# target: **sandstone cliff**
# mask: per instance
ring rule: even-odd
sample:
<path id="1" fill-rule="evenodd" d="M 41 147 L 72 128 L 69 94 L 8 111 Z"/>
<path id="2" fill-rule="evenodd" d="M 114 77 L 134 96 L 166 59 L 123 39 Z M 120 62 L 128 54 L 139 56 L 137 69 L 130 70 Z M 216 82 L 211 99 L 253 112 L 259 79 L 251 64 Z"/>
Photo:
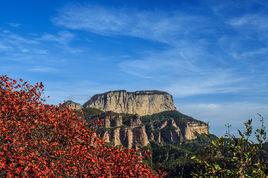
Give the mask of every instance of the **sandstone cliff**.
<path id="1" fill-rule="evenodd" d="M 139 147 L 143 147 L 148 145 L 151 141 L 159 143 L 181 143 L 189 141 L 194 139 L 200 134 L 208 134 L 208 126 L 206 123 L 196 120 L 177 111 L 167 111 L 159 113 L 145 116 L 134 115 L 120 114 L 112 112 L 105 112 L 99 115 L 92 116 L 90 120 L 102 120 L 103 126 L 98 129 L 99 133 L 103 138 L 105 142 L 110 143 L 115 146 L 122 145 L 128 148 Z"/>
<path id="2" fill-rule="evenodd" d="M 169 143 L 179 143 L 195 139 L 199 134 L 208 134 L 208 124 L 181 113 L 178 111 L 166 111 L 164 112 L 155 114 L 142 117 L 142 120 L 146 128 L 149 139 L 150 140 L 160 143 L 162 142 Z"/>
<path id="3" fill-rule="evenodd" d="M 109 112 L 105 112 L 101 114 L 93 116 L 90 120 L 92 121 L 94 120 L 98 120 L 102 121 L 103 125 L 103 126 L 98 129 L 98 132 L 102 137 L 104 141 L 111 144 L 115 146 L 122 145 L 128 148 L 139 147 L 147 146 L 149 143 L 148 137 L 146 131 L 145 126 L 140 119 L 140 116 L 136 115 L 129 116 L 127 117 L 117 113 Z"/>
<path id="4" fill-rule="evenodd" d="M 200 134 L 208 134 L 208 124 L 183 114 L 176 110 L 172 97 L 169 93 L 154 90 L 146 91 L 128 92 L 124 90 L 117 90 L 95 95 L 81 107 L 79 104 L 68 100 L 64 105 L 72 109 L 79 110 L 83 110 L 84 116 L 89 123 L 99 123 L 94 121 L 100 121 L 101 126 L 90 125 L 95 128 L 104 141 L 115 146 L 121 145 L 130 148 L 147 146 L 150 142 L 163 143 L 183 143 L 195 139 Z"/>
<path id="5" fill-rule="evenodd" d="M 141 116 L 145 115 L 149 115 L 165 111 L 176 110 L 176 108 L 173 102 L 173 99 L 171 95 L 165 92 L 152 90 L 144 91 L 128 92 L 124 90 L 119 90 L 117 91 L 112 91 L 101 94 L 94 95 L 90 100 L 83 105 L 84 108 L 94 108 L 99 109 L 103 111 L 112 111 L 118 113 L 137 114 Z"/>

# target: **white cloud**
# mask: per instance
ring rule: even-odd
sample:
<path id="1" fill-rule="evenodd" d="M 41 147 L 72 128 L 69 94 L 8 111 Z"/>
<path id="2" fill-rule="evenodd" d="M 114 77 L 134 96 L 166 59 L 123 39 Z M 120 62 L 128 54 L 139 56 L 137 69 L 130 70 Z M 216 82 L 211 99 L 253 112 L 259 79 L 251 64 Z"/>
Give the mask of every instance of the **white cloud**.
<path id="1" fill-rule="evenodd" d="M 238 52 L 234 51 L 232 54 L 232 56 L 236 59 L 251 60 L 258 59 L 260 60 L 265 59 L 268 53 L 268 47 L 263 47 L 265 48 L 260 48 L 253 50 L 242 52 Z"/>
<path id="2" fill-rule="evenodd" d="M 258 65 L 249 63 L 239 64 L 233 59 L 250 58 L 255 60 L 258 58 L 263 58 L 267 53 L 266 47 L 254 49 L 248 49 L 243 46 L 245 44 L 258 42 L 258 39 L 252 39 L 253 36 L 244 36 L 248 33 L 241 33 L 244 27 L 250 27 L 256 25 L 257 29 L 251 29 L 253 33 L 266 29 L 266 16 L 254 15 L 252 14 L 239 17 L 217 18 L 222 16 L 222 10 L 228 8 L 227 3 L 223 6 L 214 8 L 215 16 L 197 15 L 190 12 L 180 11 L 180 9 L 170 11 L 152 10 L 141 10 L 126 8 L 127 7 L 116 8 L 92 5 L 70 4 L 58 10 L 58 14 L 52 19 L 55 24 L 73 30 L 82 30 L 101 35 L 122 35 L 141 38 L 169 44 L 162 50 L 153 50 L 145 52 L 142 57 L 125 59 L 118 63 L 119 69 L 123 72 L 149 82 L 161 83 L 162 89 L 167 90 L 179 97 L 207 94 L 232 93 L 236 93 L 253 90 L 258 91 L 263 90 L 253 83 L 258 76 L 251 76 L 251 72 L 258 70 L 260 66 L 265 66 L 263 63 Z M 230 28 L 238 31 L 238 38 L 230 33 Z M 244 65 L 243 72 L 240 65 Z M 219 21 L 215 24 L 215 18 Z"/>
<path id="3" fill-rule="evenodd" d="M 42 56 L 46 54 L 47 54 L 47 50 L 42 43 L 38 40 L 30 36 L 25 35 L 23 36 L 8 30 L 1 30 L 0 28 L 0 49 L 1 53 L 0 60 L 17 61 L 28 60 L 26 61 L 32 60 L 33 55 L 34 56 Z"/>
<path id="4" fill-rule="evenodd" d="M 177 97 L 183 97 L 206 94 L 229 93 L 236 93 L 250 88 L 250 86 L 241 85 L 250 78 L 238 74 L 232 66 L 223 68 L 220 66 L 222 59 L 218 56 L 212 56 L 202 47 L 198 45 L 184 44 L 183 45 L 174 47 L 173 49 L 162 52 L 145 54 L 143 58 L 132 60 L 125 60 L 119 64 L 120 69 L 124 72 L 149 81 L 152 82 L 161 82 L 162 84 L 161 89 L 169 92 Z"/>
<path id="5" fill-rule="evenodd" d="M 1 32 L 0 36 L 3 40 L 4 41 L 15 45 L 19 44 L 36 45 L 41 43 L 39 41 L 32 38 L 23 37 L 23 36 L 17 34 L 7 30 L 2 30 L 2 34 Z"/>
<path id="6" fill-rule="evenodd" d="M 246 14 L 248 15 L 243 15 L 243 16 L 230 19 L 228 23 L 234 27 L 237 28 L 250 28 L 260 30 L 268 30 L 268 26 L 267 22 L 268 16 L 264 14 Z"/>
<path id="7" fill-rule="evenodd" d="M 152 51 L 144 53 L 143 57 L 125 60 L 119 63 L 120 70 L 126 73 L 146 80 L 157 81 L 165 81 L 166 87 L 163 88 L 174 93 L 178 96 L 188 96 L 201 94 L 222 93 L 234 93 L 249 88 L 245 85 L 239 86 L 242 81 L 248 80 L 248 77 L 240 74 L 233 65 L 227 62 L 222 54 L 216 54 L 210 51 L 213 45 L 209 40 L 194 38 L 200 34 L 217 34 L 217 28 L 213 28 L 218 25 L 211 19 L 204 16 L 194 16 L 189 13 L 188 14 L 182 13 L 178 10 L 167 12 L 156 10 L 142 11 L 126 8 L 111 8 L 89 5 L 78 5 L 70 4 L 60 9 L 57 15 L 52 21 L 56 24 L 70 29 L 83 30 L 102 35 L 123 35 L 137 37 L 167 43 L 171 47 L 162 51 Z M 236 51 L 235 48 L 222 48 L 234 58 L 245 58 L 249 56 L 253 57 L 267 53 L 263 50 L 245 52 Z M 234 19 L 227 22 L 233 26 L 242 25 L 251 20 Z M 221 47 L 230 43 L 232 44 L 232 40 L 228 37 L 228 42 L 220 40 L 218 45 Z M 225 22 L 222 22 L 221 26 L 225 26 Z M 191 79 L 191 83 L 186 81 Z M 258 24 L 263 23 L 260 20 Z"/>
<path id="8" fill-rule="evenodd" d="M 61 52 L 67 51 L 68 52 L 76 52 L 80 51 L 70 46 L 69 43 L 74 39 L 74 35 L 71 33 L 67 31 L 59 31 L 58 33 L 54 34 L 45 33 L 43 34 L 37 34 L 33 35 L 29 34 L 21 35 L 17 33 L 7 30 L 1 30 L 0 28 L 0 51 L 5 52 L 5 54 L 1 56 L 0 57 L 2 58 L 6 56 L 6 58 L 10 58 L 10 60 L 14 59 L 16 60 L 20 58 L 30 58 L 35 55 L 36 58 L 38 58 L 37 56 L 47 55 L 56 48 L 62 49 Z"/>
<path id="9" fill-rule="evenodd" d="M 82 51 L 71 46 L 69 43 L 74 39 L 74 35 L 67 31 L 60 31 L 54 34 L 49 33 L 29 34 L 26 33 L 22 35 L 19 33 L 13 31 L 2 29 L 0 27 L 0 50 L 1 72 L 9 75 L 14 73 L 24 75 L 36 73 L 42 73 L 46 75 L 50 73 L 54 74 L 65 69 L 57 66 L 62 66 L 65 64 L 65 60 L 71 59 L 73 54 Z"/>
<path id="10" fill-rule="evenodd" d="M 235 59 L 252 60 L 265 60 L 268 53 L 268 47 L 267 49 L 268 44 L 267 39 L 268 41 L 268 17 L 267 13 L 258 13 L 249 13 L 242 15 L 238 17 L 233 17 L 226 20 L 226 24 L 230 25 L 237 35 L 231 36 L 226 35 L 220 38 L 219 42 L 225 50 L 227 52 Z"/>
<path id="11" fill-rule="evenodd" d="M 47 33 L 41 36 L 41 37 L 38 39 L 42 41 L 55 42 L 66 45 L 72 40 L 74 39 L 74 34 L 71 33 L 67 31 L 62 31 L 55 34 L 49 34 Z"/>
<path id="12" fill-rule="evenodd" d="M 2 52 L 1 57 L 0 55 L 0 60 L 13 61 L 19 61 L 33 65 L 35 64 L 33 63 L 41 60 L 43 64 L 45 61 L 50 62 L 54 60 L 62 60 L 63 56 L 67 54 L 71 54 L 80 53 L 82 50 L 72 46 L 70 44 L 75 37 L 74 34 L 68 31 L 60 31 L 56 33 L 52 34 L 52 33 L 27 34 L 22 35 L 16 32 L 11 31 L 0 28 L 0 52 Z M 40 65 L 39 63 L 35 65 Z"/>
<path id="13" fill-rule="evenodd" d="M 104 35 L 124 35 L 136 37 L 168 43 L 176 43 L 176 38 L 189 35 L 194 32 L 198 33 L 201 30 L 205 30 L 205 26 L 209 23 L 208 19 L 201 16 L 197 16 L 185 15 L 177 11 L 168 13 L 157 10 L 149 11 L 145 11 L 123 8 L 107 8 L 99 6 L 87 5 L 68 5 L 59 10 L 58 15 L 52 20 L 56 24 L 71 29 L 88 31 L 94 33 Z"/>
<path id="14" fill-rule="evenodd" d="M 23 37 L 23 36 L 17 34 L 10 31 L 5 30 L 1 30 L 0 36 L 1 44 L 2 48 L 3 46 L 5 47 L 1 49 L 5 52 L 8 52 L 9 54 L 16 53 L 21 53 L 34 52 L 33 48 L 34 49 L 40 45 L 40 43 L 39 41 L 32 38 Z"/>
<path id="15" fill-rule="evenodd" d="M 171 76 L 172 74 L 176 74 L 180 73 L 182 75 L 187 75 L 190 73 L 194 73 L 201 72 L 199 67 L 196 66 L 197 59 L 192 55 L 196 55 L 199 52 L 197 47 L 196 49 L 190 48 L 177 47 L 172 49 L 161 52 L 156 53 L 155 51 L 144 54 L 144 57 L 140 59 L 125 60 L 119 64 L 120 69 L 125 72 L 141 77 L 148 78 L 158 78 L 158 79 L 162 78 L 161 76 L 167 75 Z"/>
<path id="16" fill-rule="evenodd" d="M 54 72 L 57 70 L 55 68 L 49 67 L 35 66 L 36 67 L 32 67 L 26 70 L 32 72 L 36 72 L 41 73 L 39 72 L 44 73 L 49 73 Z"/>

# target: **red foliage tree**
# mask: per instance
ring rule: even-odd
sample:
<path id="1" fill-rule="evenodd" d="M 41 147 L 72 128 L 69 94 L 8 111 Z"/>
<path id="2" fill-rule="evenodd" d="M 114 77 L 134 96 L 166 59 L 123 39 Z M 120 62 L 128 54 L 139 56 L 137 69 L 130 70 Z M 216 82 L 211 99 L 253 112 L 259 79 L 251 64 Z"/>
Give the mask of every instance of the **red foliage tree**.
<path id="1" fill-rule="evenodd" d="M 26 82 L 13 80 L 6 76 L 0 76 L 0 176 L 47 176 L 56 177 L 60 176 L 109 177 L 160 177 L 162 176 L 152 171 L 150 167 L 142 162 L 142 157 L 135 151 L 130 149 L 110 147 L 105 144 L 92 130 L 88 129 L 86 122 L 74 112 L 66 108 L 52 105 L 44 104 L 44 100 L 42 99 L 43 87 L 42 83 L 38 83 L 33 86 Z"/>

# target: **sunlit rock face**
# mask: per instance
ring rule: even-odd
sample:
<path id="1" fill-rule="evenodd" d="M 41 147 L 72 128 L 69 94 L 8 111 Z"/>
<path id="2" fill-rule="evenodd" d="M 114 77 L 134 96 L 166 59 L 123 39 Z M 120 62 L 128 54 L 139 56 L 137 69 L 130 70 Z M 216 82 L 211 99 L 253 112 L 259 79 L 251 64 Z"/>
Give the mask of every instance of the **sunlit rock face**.
<path id="1" fill-rule="evenodd" d="M 115 146 L 124 146 L 128 148 L 138 148 L 146 146 L 151 142 L 155 142 L 160 144 L 165 143 L 174 143 L 178 144 L 192 140 L 197 138 L 198 135 L 203 134 L 208 134 L 208 124 L 199 120 L 197 120 L 178 111 L 176 109 L 171 95 L 165 92 L 153 90 L 147 91 L 128 92 L 124 90 L 117 90 L 95 95 L 81 107 L 79 104 L 69 101 L 65 103 L 68 107 L 76 110 L 81 109 L 85 115 L 85 119 L 90 122 L 96 120 L 101 121 L 102 125 L 97 130 L 98 134 L 102 137 L 105 142 Z"/>
<path id="2" fill-rule="evenodd" d="M 175 118 L 167 116 L 161 121 L 157 121 L 157 119 L 156 119 L 149 123 L 144 123 L 146 127 L 146 130 L 148 137 L 149 140 L 152 141 L 159 143 L 180 143 L 196 139 L 198 135 L 203 134 L 208 134 L 208 124 L 205 123 L 197 120 L 195 121 L 188 120 L 180 121 L 184 118 Z M 173 111 L 176 112 L 178 111 Z"/>
<path id="3" fill-rule="evenodd" d="M 123 90 L 119 90 L 117 91 L 112 91 L 101 94 L 94 95 L 89 101 L 84 104 L 83 108 L 94 108 L 99 109 L 103 111 L 112 111 L 118 113 L 137 114 L 141 116 L 148 115 L 165 111 L 177 110 L 174 104 L 173 99 L 171 95 L 165 92 L 153 90 L 130 92 Z"/>
<path id="4" fill-rule="evenodd" d="M 70 100 L 66 101 L 62 104 L 62 106 L 67 107 L 70 109 L 77 110 L 81 110 L 82 108 L 82 106 L 78 103 L 74 102 Z"/>
<path id="5" fill-rule="evenodd" d="M 121 145 L 130 148 L 138 148 L 146 146 L 152 141 L 160 144 L 165 143 L 181 143 L 196 139 L 198 135 L 203 134 L 208 134 L 208 124 L 194 119 L 177 111 L 168 111 L 150 115 L 144 116 L 134 115 L 122 114 L 111 112 L 103 112 L 102 114 L 93 116 L 91 119 L 99 119 L 103 121 L 103 125 L 100 129 L 99 132 L 104 141 L 111 144 L 115 146 Z"/>
<path id="6" fill-rule="evenodd" d="M 208 125 L 206 124 L 191 122 L 187 123 L 187 124 L 185 128 L 185 136 L 184 136 L 186 140 L 192 140 L 196 138 L 198 134 L 208 134 Z"/>
<path id="7" fill-rule="evenodd" d="M 142 147 L 146 146 L 150 143 L 149 142 L 145 127 L 142 123 L 140 119 L 140 116 L 136 115 L 134 115 L 128 118 L 124 118 L 124 122 L 122 117 L 123 116 L 116 113 L 110 112 L 106 112 L 100 115 L 96 116 L 95 115 L 92 119 L 96 118 L 104 121 L 103 128 L 99 129 L 104 131 L 100 134 L 105 142 L 110 143 L 114 146 L 122 145 L 128 148 Z"/>

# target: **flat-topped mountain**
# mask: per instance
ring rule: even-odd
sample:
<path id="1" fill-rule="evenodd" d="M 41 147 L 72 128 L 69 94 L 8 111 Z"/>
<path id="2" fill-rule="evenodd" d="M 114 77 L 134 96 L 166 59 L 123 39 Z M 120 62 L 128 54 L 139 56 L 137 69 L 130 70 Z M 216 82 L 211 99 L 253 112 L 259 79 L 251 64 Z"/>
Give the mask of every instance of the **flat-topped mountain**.
<path id="1" fill-rule="evenodd" d="M 153 90 L 148 90 L 132 92 L 128 92 L 125 90 L 119 90 L 115 91 L 111 91 L 104 93 L 95 95 L 88 101 L 82 106 L 85 108 L 95 108 L 104 111 L 112 111 L 118 113 L 133 114 L 137 114 L 141 116 L 154 114 L 160 112 L 167 111 L 176 110 L 172 97 L 169 93 L 161 91 Z"/>
<path id="2" fill-rule="evenodd" d="M 81 110 L 86 120 L 95 127 L 94 124 L 100 122 L 104 124 L 100 127 L 97 127 L 97 131 L 104 141 L 112 144 L 113 145 L 122 145 L 128 148 L 139 147 L 144 147 L 151 143 L 160 143 L 158 144 L 167 143 L 175 143 L 176 144 L 185 142 L 196 139 L 198 135 L 209 133 L 208 128 L 208 124 L 183 114 L 176 110 L 173 100 L 173 98 L 169 93 L 155 90 L 148 90 L 132 92 L 128 92 L 125 90 L 117 90 L 95 95 L 82 106 L 72 101 L 66 101 L 63 105 L 75 110 L 79 112 Z"/>

